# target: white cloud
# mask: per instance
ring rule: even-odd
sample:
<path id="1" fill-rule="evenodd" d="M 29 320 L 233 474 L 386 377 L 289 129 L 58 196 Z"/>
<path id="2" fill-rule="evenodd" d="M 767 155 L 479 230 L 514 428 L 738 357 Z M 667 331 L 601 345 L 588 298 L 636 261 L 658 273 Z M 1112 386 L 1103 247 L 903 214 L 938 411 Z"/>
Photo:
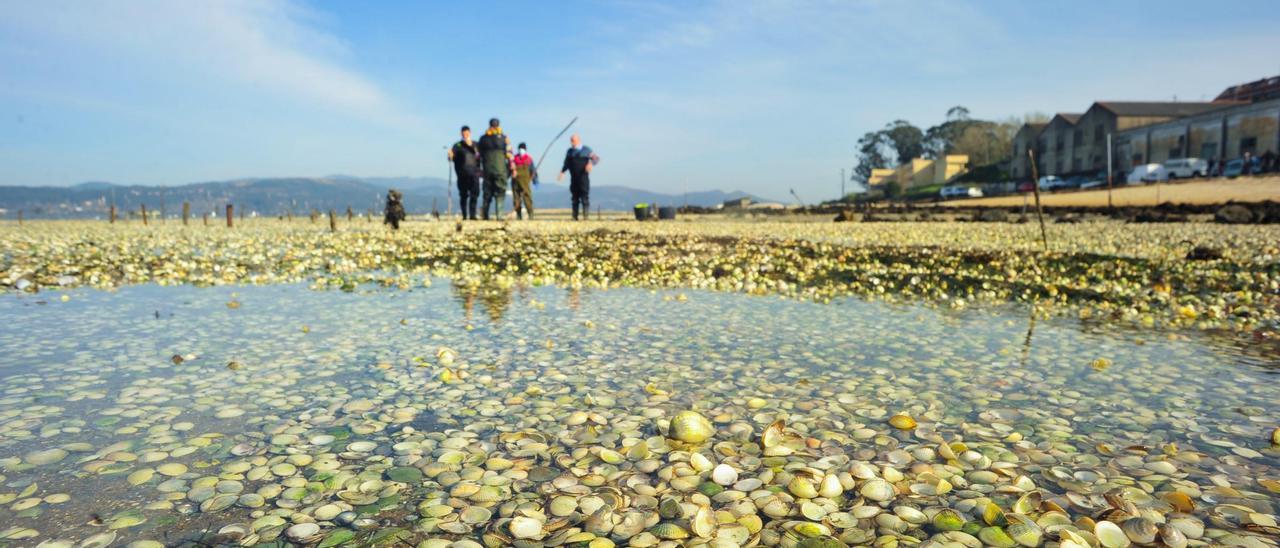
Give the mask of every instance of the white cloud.
<path id="1" fill-rule="evenodd" d="M 8 3 L 0 9 L 0 29 L 32 44 L 22 50 L 46 55 L 51 62 L 74 63 L 79 51 L 84 58 L 119 67 L 121 78 L 135 78 L 180 90 L 184 86 L 236 86 L 250 92 L 266 92 L 276 98 L 382 124 L 409 126 L 415 116 L 401 110 L 374 82 L 341 62 L 351 56 L 345 44 L 320 28 L 320 16 L 288 0 L 204 0 L 182 1 L 148 0 L 70 2 L 54 1 Z"/>

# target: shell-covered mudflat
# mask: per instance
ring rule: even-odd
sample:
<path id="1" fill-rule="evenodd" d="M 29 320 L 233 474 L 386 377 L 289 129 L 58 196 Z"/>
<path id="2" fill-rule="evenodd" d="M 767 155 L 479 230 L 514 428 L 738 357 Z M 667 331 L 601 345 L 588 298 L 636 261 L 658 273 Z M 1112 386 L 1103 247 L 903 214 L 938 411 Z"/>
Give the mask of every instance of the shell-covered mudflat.
<path id="1" fill-rule="evenodd" d="M 1275 546 L 1280 485 L 1280 390 L 1275 343 L 1200 330 L 1144 328 L 1039 313 L 1020 303 L 952 309 L 838 297 L 829 303 L 698 290 L 530 286 L 510 276 L 487 283 L 422 278 L 403 288 L 349 285 L 350 292 L 312 291 L 306 283 L 224 287 L 133 285 L 106 292 L 81 288 L 0 297 L 0 431 L 0 543 L 15 546 L 309 545 L 504 546 L 1042 546 L 1218 545 Z M 211 264 L 241 264 L 235 280 L 250 281 L 260 263 L 287 264 L 285 256 L 195 261 L 185 274 L 159 275 L 179 246 L 165 239 L 145 247 L 157 256 L 146 279 L 169 282 L 201 278 Z M 340 241 L 376 246 L 426 245 L 367 233 Z M 340 265 L 383 253 L 349 250 L 323 259 Z M 303 246 L 292 252 L 305 265 L 322 249 Z M 217 250 L 233 254 L 237 237 L 225 236 Z M 182 250 L 198 258 L 213 248 Z"/>
<path id="2" fill-rule="evenodd" d="M 233 228 L 200 225 L 81 222 L 6 223 L 0 234 L 0 287 L 31 291 L 69 286 L 115 287 L 137 283 L 216 285 L 311 281 L 321 287 L 349 287 L 376 272 L 384 284 L 413 286 L 413 275 L 508 277 L 521 284 L 610 287 L 696 288 L 817 300 L 854 296 L 962 307 L 975 303 L 1030 302 L 1049 312 L 1135 325 L 1178 325 L 1275 335 L 1280 324 L 1280 225 L 1238 226 L 1187 223 L 1134 225 L 1112 222 L 1049 225 L 1047 250 L 1042 249 L 1037 226 L 1002 223 L 879 223 L 682 221 L 665 223 L 599 222 L 467 223 L 459 233 L 452 222 L 410 222 L 398 233 L 361 219 L 340 222 L 334 234 L 322 223 L 250 219 Z"/>

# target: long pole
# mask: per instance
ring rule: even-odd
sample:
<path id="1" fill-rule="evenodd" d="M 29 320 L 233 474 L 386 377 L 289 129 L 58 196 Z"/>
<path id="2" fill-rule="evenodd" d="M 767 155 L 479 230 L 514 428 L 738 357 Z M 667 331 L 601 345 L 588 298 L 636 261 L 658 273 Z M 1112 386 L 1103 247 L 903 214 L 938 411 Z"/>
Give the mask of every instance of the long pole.
<path id="1" fill-rule="evenodd" d="M 841 190 L 840 199 L 843 200 L 846 195 L 845 182 L 845 170 L 843 167 L 841 170 Z"/>
<path id="2" fill-rule="evenodd" d="M 1113 170 L 1112 147 L 1112 134 L 1108 132 L 1106 136 L 1107 156 L 1107 173 L 1108 195 L 1108 207 L 1109 209 L 1113 208 L 1112 192 L 1113 188 Z"/>
<path id="3" fill-rule="evenodd" d="M 535 166 L 535 172 L 539 169 L 542 162 L 553 146 L 555 142 L 567 132 L 577 120 L 578 116 L 576 116 L 550 141 Z"/>
<path id="4" fill-rule="evenodd" d="M 1035 157 L 1034 150 L 1029 147 L 1028 152 L 1033 178 L 1033 188 L 1035 200 L 1036 210 L 1042 238 L 1042 245 L 1047 252 L 1047 234 L 1044 222 L 1040 198 L 1038 170 Z"/>

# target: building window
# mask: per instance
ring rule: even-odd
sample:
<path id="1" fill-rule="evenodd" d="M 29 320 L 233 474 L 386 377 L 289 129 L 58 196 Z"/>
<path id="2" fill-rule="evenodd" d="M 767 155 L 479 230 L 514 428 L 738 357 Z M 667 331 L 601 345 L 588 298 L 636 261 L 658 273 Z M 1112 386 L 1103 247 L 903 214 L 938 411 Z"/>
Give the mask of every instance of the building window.
<path id="1" fill-rule="evenodd" d="M 1055 141 L 1055 151 L 1061 152 L 1064 148 L 1064 141 L 1061 135 L 1057 135 Z"/>
<path id="2" fill-rule="evenodd" d="M 1143 164 L 1143 154 L 1139 153 L 1135 153 L 1132 157 L 1132 165 L 1139 165 Z"/>
<path id="3" fill-rule="evenodd" d="M 1094 138 L 1095 143 L 1100 144 L 1104 141 L 1104 125 L 1100 124 L 1095 125 Z"/>
<path id="4" fill-rule="evenodd" d="M 1082 164 L 1081 159 L 1077 157 L 1073 159 L 1072 166 L 1072 171 L 1080 171 L 1082 168 Z"/>
<path id="5" fill-rule="evenodd" d="M 1083 143 L 1083 132 L 1080 128 L 1073 131 L 1073 140 L 1072 142 L 1074 147 L 1080 147 Z"/>
<path id="6" fill-rule="evenodd" d="M 1242 156 L 1247 153 L 1256 155 L 1257 151 L 1257 137 L 1250 137 L 1246 138 L 1241 138 L 1240 153 Z"/>
<path id="7" fill-rule="evenodd" d="M 1200 157 L 1206 159 L 1216 159 L 1218 155 L 1216 142 L 1207 142 L 1201 144 Z"/>
<path id="8" fill-rule="evenodd" d="M 1062 173 L 1063 169 L 1063 163 L 1061 159 L 1060 159 L 1055 162 L 1055 169 L 1053 174 L 1058 174 Z"/>

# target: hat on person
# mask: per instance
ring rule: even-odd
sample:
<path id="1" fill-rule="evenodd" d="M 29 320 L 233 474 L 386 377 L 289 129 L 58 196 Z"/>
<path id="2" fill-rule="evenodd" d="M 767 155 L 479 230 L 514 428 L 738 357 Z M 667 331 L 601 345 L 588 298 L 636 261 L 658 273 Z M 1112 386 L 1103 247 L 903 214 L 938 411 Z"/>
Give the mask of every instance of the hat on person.
<path id="1" fill-rule="evenodd" d="M 495 117 L 490 119 L 489 124 L 490 127 L 493 128 L 499 127 L 500 125 L 499 119 Z"/>
<path id="2" fill-rule="evenodd" d="M 462 132 L 466 132 L 471 130 L 470 129 L 469 126 L 466 125 L 462 126 L 462 127 L 460 131 Z"/>
<path id="3" fill-rule="evenodd" d="M 526 143 L 522 142 L 516 147 L 520 150 L 527 150 L 527 148 Z"/>

